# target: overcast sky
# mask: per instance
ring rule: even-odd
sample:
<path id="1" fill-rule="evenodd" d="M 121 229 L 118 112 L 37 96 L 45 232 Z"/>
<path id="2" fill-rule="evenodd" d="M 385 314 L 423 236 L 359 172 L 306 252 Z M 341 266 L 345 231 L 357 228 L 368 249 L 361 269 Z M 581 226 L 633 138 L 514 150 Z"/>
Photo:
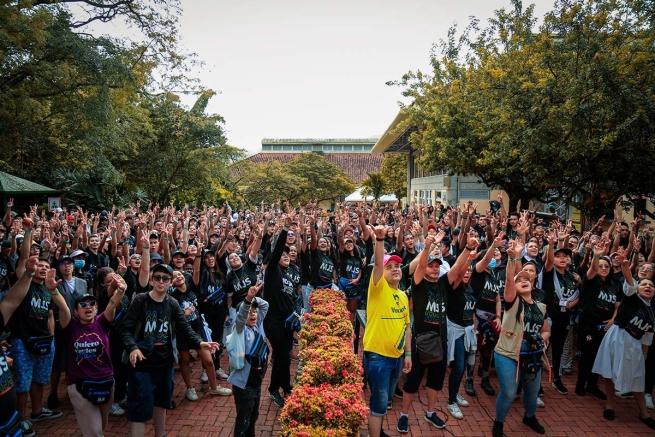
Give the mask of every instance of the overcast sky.
<path id="1" fill-rule="evenodd" d="M 246 149 L 251 154 L 261 151 L 261 138 L 363 138 L 380 136 L 397 114 L 402 89 L 385 85 L 386 81 L 398 79 L 409 70 L 427 70 L 431 45 L 446 36 L 447 29 L 455 22 L 463 29 L 472 14 L 484 22 L 499 8 L 510 7 L 509 0 L 408 0 L 402 1 L 374 0 L 181 0 L 184 12 L 180 22 L 184 46 L 207 64 L 199 76 L 204 85 L 220 92 L 210 103 L 208 112 L 221 114 L 225 118 L 228 140 L 231 145 Z M 535 0 L 535 13 L 539 18 L 552 6 L 553 0 Z"/>

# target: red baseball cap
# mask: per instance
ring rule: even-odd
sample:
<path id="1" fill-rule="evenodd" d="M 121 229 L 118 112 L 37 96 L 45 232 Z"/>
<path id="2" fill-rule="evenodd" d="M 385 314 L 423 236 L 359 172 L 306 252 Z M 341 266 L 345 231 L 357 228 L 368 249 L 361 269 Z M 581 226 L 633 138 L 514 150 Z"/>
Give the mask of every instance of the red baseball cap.
<path id="1" fill-rule="evenodd" d="M 385 265 L 390 261 L 395 261 L 399 264 L 402 264 L 402 260 L 399 256 L 394 254 L 395 255 L 385 255 L 383 261 L 383 265 Z"/>

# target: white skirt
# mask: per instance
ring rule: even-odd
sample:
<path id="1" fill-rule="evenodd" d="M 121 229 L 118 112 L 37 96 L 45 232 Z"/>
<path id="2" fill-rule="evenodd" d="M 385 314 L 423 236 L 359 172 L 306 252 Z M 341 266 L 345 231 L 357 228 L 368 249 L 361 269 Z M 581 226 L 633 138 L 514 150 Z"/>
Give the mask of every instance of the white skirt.
<path id="1" fill-rule="evenodd" d="M 599 348 L 593 368 L 593 372 L 613 381 L 616 390 L 623 393 L 628 392 L 645 392 L 645 363 L 642 351 L 642 343 L 628 334 L 625 330 L 613 325 L 606 333 Z"/>

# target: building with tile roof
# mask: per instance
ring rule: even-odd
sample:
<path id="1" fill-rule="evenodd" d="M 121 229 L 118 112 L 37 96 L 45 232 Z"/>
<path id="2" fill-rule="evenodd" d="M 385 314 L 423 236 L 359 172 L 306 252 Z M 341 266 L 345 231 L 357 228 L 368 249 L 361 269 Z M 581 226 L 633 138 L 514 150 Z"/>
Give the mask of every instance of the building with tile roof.
<path id="1" fill-rule="evenodd" d="M 377 140 L 376 138 L 358 139 L 337 138 L 333 139 L 276 139 L 264 138 L 262 142 L 262 151 L 245 159 L 251 162 L 256 163 L 263 163 L 272 161 L 289 162 L 301 153 L 311 152 L 318 153 L 347 173 L 355 184 L 360 184 L 367 176 L 368 172 L 380 172 L 384 154 L 380 153 L 370 153 Z M 241 169 L 240 165 L 234 165 L 230 168 L 235 177 L 239 177 Z"/>

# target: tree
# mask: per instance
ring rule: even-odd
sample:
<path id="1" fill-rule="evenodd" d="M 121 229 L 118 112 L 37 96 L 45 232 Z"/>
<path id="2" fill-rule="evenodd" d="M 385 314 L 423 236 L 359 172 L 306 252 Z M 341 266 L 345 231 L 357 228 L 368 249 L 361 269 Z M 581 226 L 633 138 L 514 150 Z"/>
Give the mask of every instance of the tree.
<path id="1" fill-rule="evenodd" d="M 362 189 L 361 194 L 365 197 L 372 196 L 376 202 L 385 194 L 385 185 L 382 173 L 367 172 L 368 178 L 364 179 L 361 184 Z"/>
<path id="2" fill-rule="evenodd" d="M 406 196 L 407 168 L 407 155 L 400 153 L 388 153 L 384 155 L 381 167 L 381 173 L 384 183 L 384 191 L 395 195 L 397 199 L 401 199 Z"/>
<path id="3" fill-rule="evenodd" d="M 263 201 L 267 203 L 272 203 L 278 200 L 289 200 L 293 205 L 297 202 L 306 202 L 315 198 L 320 201 L 331 200 L 354 191 L 354 183 L 345 172 L 319 154 L 315 153 L 304 153 L 286 163 L 272 161 L 264 163 L 253 163 L 243 162 L 239 163 L 241 172 L 244 176 L 233 184 L 238 187 L 244 187 L 240 194 L 250 202 L 259 203 Z"/>
<path id="4" fill-rule="evenodd" d="M 489 186 L 505 190 L 510 198 L 510 208 L 514 210 L 519 201 L 525 206 L 530 199 L 548 201 L 557 197 L 590 212 L 606 203 L 612 204 L 622 195 L 652 193 L 653 175 L 645 170 L 655 164 L 655 150 L 651 125 L 655 117 L 653 91 L 654 34 L 648 2 L 637 0 L 606 0 L 591 2 L 576 0 L 559 0 L 536 33 L 532 6 L 524 9 L 520 1 L 513 0 L 511 10 L 498 10 L 484 30 L 474 19 L 458 38 L 456 28 L 449 29 L 448 39 L 434 48 L 431 57 L 432 75 L 409 72 L 397 83 L 407 87 L 403 95 L 414 97 L 414 103 L 405 109 L 409 116 L 406 124 L 420 127 L 410 140 L 423 154 L 420 163 L 429 170 L 447 168 L 453 173 L 476 175 Z"/>

